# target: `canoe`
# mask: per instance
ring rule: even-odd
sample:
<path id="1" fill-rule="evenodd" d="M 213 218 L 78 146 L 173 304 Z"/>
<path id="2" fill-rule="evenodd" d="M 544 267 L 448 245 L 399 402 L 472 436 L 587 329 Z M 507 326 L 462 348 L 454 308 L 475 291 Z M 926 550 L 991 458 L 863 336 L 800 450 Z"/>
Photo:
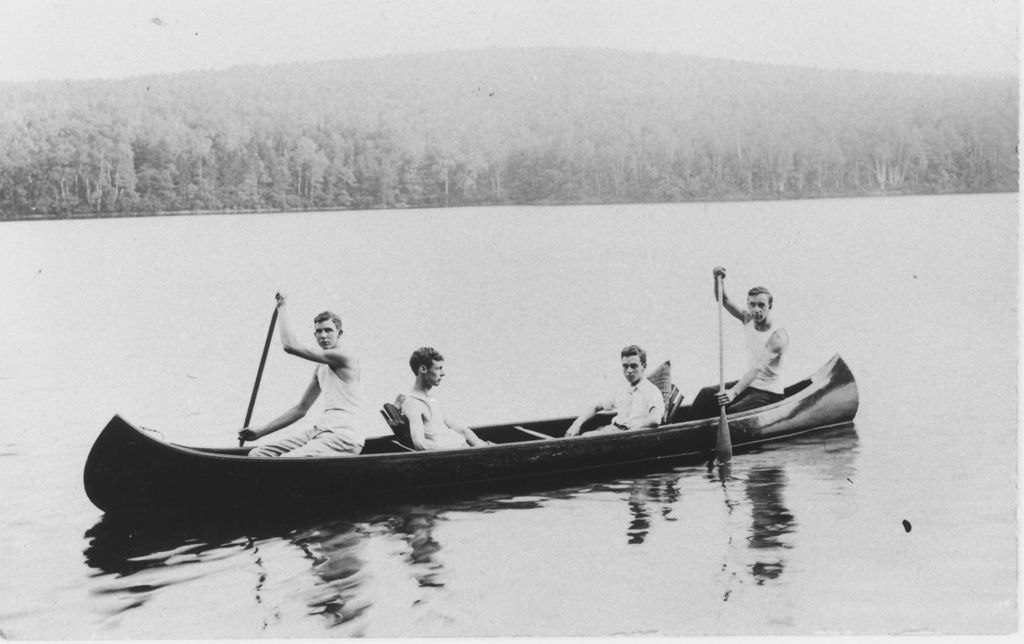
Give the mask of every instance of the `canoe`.
<path id="1" fill-rule="evenodd" d="M 671 422 L 651 429 L 590 436 L 585 433 L 572 439 L 561 438 L 574 417 L 567 417 L 474 427 L 476 434 L 494 445 L 435 452 L 412 452 L 390 436 L 368 438 L 362 454 L 354 457 L 256 458 L 247 456 L 248 448 L 231 447 L 217 448 L 193 447 L 166 442 L 160 435 L 115 415 L 96 439 L 84 467 L 84 486 L 91 503 L 107 513 L 173 512 L 196 513 L 252 507 L 264 511 L 274 508 L 323 508 L 362 504 L 384 497 L 408 498 L 470 490 L 491 489 L 541 479 L 558 482 L 591 478 L 626 469 L 659 468 L 689 462 L 706 462 L 715 445 L 718 417 L 690 419 L 688 406 L 679 406 Z M 736 455 L 767 442 L 852 422 L 859 404 L 857 386 L 851 371 L 837 354 L 811 376 L 786 388 L 786 398 L 768 406 L 729 415 L 729 426 Z"/>

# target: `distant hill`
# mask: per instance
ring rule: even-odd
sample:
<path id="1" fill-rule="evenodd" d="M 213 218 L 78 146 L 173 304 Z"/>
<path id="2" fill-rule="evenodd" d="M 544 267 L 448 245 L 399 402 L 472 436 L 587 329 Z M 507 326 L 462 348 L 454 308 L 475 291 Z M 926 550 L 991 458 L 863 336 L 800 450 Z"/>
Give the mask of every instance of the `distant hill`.
<path id="1" fill-rule="evenodd" d="M 611 50 L 495 49 L 135 77 L 128 80 L 0 84 L 0 219 L 33 216 L 101 216 L 175 211 L 401 207 L 517 203 L 648 202 L 723 199 L 792 198 L 889 193 L 1017 191 L 1018 79 L 829 71 Z"/>

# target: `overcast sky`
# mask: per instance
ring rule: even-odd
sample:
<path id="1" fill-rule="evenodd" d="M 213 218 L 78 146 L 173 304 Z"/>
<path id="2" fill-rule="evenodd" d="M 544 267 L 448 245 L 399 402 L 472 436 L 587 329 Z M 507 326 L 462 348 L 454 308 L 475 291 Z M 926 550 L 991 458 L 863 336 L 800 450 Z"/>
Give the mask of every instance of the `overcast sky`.
<path id="1" fill-rule="evenodd" d="M 1017 75 L 1019 52 L 1019 4 L 1017 0 L 387 0 L 201 0 L 0 0 L 0 81 L 75 78 L 114 78 L 148 73 L 220 68 L 236 65 L 352 58 L 398 53 L 498 47 L 601 47 L 637 51 L 667 51 L 711 57 L 816 67 L 935 73 Z"/>

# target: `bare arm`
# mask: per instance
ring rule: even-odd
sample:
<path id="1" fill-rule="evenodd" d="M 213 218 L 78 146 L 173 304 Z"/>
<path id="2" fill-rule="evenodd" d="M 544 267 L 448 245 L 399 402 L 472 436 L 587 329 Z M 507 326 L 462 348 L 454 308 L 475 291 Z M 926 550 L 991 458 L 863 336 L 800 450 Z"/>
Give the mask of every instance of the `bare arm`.
<path id="1" fill-rule="evenodd" d="M 468 444 L 472 446 L 481 446 L 490 444 L 489 442 L 481 439 L 467 426 L 454 422 L 447 418 L 445 418 L 445 422 L 448 427 L 464 436 Z"/>
<path id="2" fill-rule="evenodd" d="M 295 335 L 290 323 L 286 305 L 287 299 L 285 295 L 277 294 L 280 321 L 278 326 L 280 338 L 285 352 L 313 362 L 327 364 L 333 368 L 347 370 L 357 369 L 357 362 L 352 355 L 338 348 L 326 350 L 319 347 L 312 347 L 302 344 Z"/>
<path id="3" fill-rule="evenodd" d="M 600 411 L 604 409 L 604 404 L 600 403 L 588 406 L 574 422 L 569 427 L 565 434 L 566 437 L 573 437 L 579 434 L 584 423 L 597 415 Z"/>
<path id="4" fill-rule="evenodd" d="M 713 271 L 713 275 L 716 277 L 721 274 L 722 294 L 722 302 L 725 309 L 734 317 L 744 323 L 747 321 L 746 312 L 742 307 L 738 306 L 730 299 L 725 291 L 725 276 L 726 272 L 724 267 L 718 266 Z M 716 302 L 718 299 L 718 288 L 719 280 L 715 279 L 714 286 L 714 291 Z"/>
<path id="5" fill-rule="evenodd" d="M 747 371 L 733 387 L 718 395 L 719 404 L 723 406 L 729 404 L 753 382 L 762 368 L 781 354 L 788 345 L 788 335 L 784 329 L 779 329 L 772 334 L 766 346 L 765 356 L 760 364 Z"/>
<path id="6" fill-rule="evenodd" d="M 288 426 L 304 417 L 319 395 L 321 390 L 315 374 L 298 403 L 270 422 L 260 427 L 242 429 L 239 433 L 239 438 L 246 441 L 253 441 Z"/>
<path id="7" fill-rule="evenodd" d="M 730 403 L 744 391 L 756 377 L 759 372 L 759 368 L 752 368 L 741 377 L 733 387 L 718 395 L 718 401 L 721 407 Z"/>

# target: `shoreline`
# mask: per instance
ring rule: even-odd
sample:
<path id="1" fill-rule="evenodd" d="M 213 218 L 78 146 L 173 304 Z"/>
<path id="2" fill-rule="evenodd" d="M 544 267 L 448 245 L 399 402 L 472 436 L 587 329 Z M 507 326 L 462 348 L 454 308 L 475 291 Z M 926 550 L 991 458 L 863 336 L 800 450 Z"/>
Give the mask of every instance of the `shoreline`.
<path id="1" fill-rule="evenodd" d="M 622 205 L 689 204 L 763 201 L 767 202 L 865 198 L 983 194 L 1012 194 L 1019 191 L 1005 190 L 982 190 L 967 192 L 917 192 L 911 191 L 873 192 L 803 196 L 741 196 L 673 201 L 543 201 L 524 203 L 507 202 L 501 203 L 479 203 L 442 206 L 421 205 L 372 208 L 316 207 L 285 209 L 220 209 L 117 213 L 87 213 L 51 214 L 18 213 L 11 215 L 0 212 L 0 223 L 19 221 L 57 221 L 213 215 L 286 214 L 293 213 L 316 212 L 398 211 L 405 210 L 439 210 L 463 208 L 517 207 L 528 206 L 551 207 Z"/>

